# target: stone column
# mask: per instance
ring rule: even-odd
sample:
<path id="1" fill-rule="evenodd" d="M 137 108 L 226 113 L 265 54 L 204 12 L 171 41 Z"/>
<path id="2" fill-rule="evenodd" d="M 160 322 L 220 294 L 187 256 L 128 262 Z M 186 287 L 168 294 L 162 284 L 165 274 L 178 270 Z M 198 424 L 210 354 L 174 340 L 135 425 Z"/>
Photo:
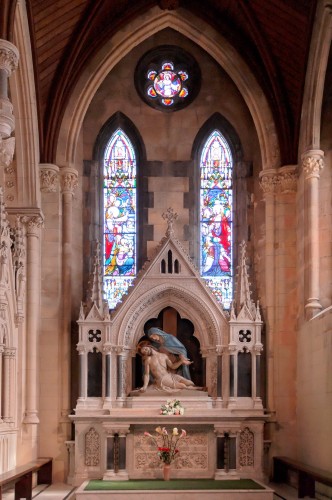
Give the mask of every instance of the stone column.
<path id="1" fill-rule="evenodd" d="M 77 399 L 81 399 L 85 400 L 87 397 L 87 370 L 88 372 L 87 363 L 87 350 L 85 345 L 79 344 L 77 346 L 77 350 L 79 354 L 79 398 Z"/>
<path id="2" fill-rule="evenodd" d="M 127 364 L 129 355 L 129 351 L 128 351 L 123 348 L 120 351 L 118 348 L 118 384 L 117 395 L 120 400 L 124 400 L 126 396 L 128 374 L 127 372 L 128 368 Z"/>
<path id="3" fill-rule="evenodd" d="M 14 422 L 14 400 L 16 392 L 14 388 L 15 388 L 15 367 L 16 349 L 12 348 L 5 348 L 3 354 L 3 371 L 4 375 L 3 394 L 3 421 L 9 423 Z"/>
<path id="4" fill-rule="evenodd" d="M 306 284 L 306 301 L 305 310 L 307 319 L 310 319 L 320 311 L 322 307 L 319 301 L 319 205 L 319 172 L 323 167 L 323 159 L 324 153 L 320 150 L 307 150 L 301 157 L 305 183 L 305 227 L 307 228 L 305 236 L 307 243 L 307 256 L 308 266 Z"/>
<path id="5" fill-rule="evenodd" d="M 3 415 L 4 413 L 3 402 L 2 385 L 4 384 L 0 384 L 0 423 L 3 422 Z M 3 358 L 4 348 L 5 348 L 4 344 L 0 344 L 0 374 L 3 374 Z"/>
<path id="6" fill-rule="evenodd" d="M 0 39 L 0 184 L 4 185 L 4 167 L 8 167 L 12 161 L 15 147 L 15 137 L 10 137 L 14 128 L 14 123 L 13 106 L 8 97 L 8 79 L 13 71 L 17 68 L 19 55 L 18 50 L 14 45 L 6 40 Z"/>
<path id="7" fill-rule="evenodd" d="M 62 288 L 63 296 L 62 313 L 63 321 L 62 325 L 61 354 L 61 364 L 62 368 L 61 373 L 62 378 L 61 383 L 62 392 L 61 403 L 61 422 L 68 425 L 67 433 L 69 434 L 70 430 L 70 421 L 68 417 L 70 413 L 70 359 L 71 337 L 71 277 L 73 228 L 72 215 L 72 201 L 75 190 L 77 186 L 78 173 L 75 169 L 68 167 L 63 167 L 61 170 L 61 181 L 63 208 L 62 252 L 63 256 L 62 265 Z"/>
<path id="8" fill-rule="evenodd" d="M 103 426 L 105 430 L 106 438 L 106 471 L 103 477 L 104 480 L 128 480 L 127 461 L 127 436 L 129 433 L 129 424 L 117 424 L 116 427 L 112 427 L 108 424 L 104 422 Z M 133 453 L 131 449 L 129 453 Z"/>
<path id="9" fill-rule="evenodd" d="M 223 362 L 223 346 L 219 345 L 216 346 L 217 360 L 217 399 L 222 401 L 223 397 L 223 380 L 222 376 L 223 366 L 222 360 Z"/>
<path id="10" fill-rule="evenodd" d="M 40 264 L 41 260 L 40 249 L 40 229 L 43 223 L 42 217 L 38 214 L 37 216 L 23 217 L 22 221 L 26 223 L 27 227 L 27 303 L 27 310 L 29 313 L 27 316 L 27 334 L 26 357 L 26 410 L 24 419 L 24 423 L 29 424 L 34 424 L 39 423 L 38 412 L 38 391 L 37 382 L 38 366 L 37 362 L 38 358 L 38 343 L 39 329 L 40 307 Z"/>
<path id="11" fill-rule="evenodd" d="M 270 411 L 273 411 L 275 406 L 274 387 L 274 344 L 275 322 L 275 232 L 276 228 L 275 221 L 275 195 L 278 183 L 278 175 L 276 169 L 265 169 L 260 174 L 260 185 L 264 193 L 265 205 L 265 221 L 266 229 L 265 252 L 265 275 L 266 315 L 267 334 L 266 339 L 267 365 L 267 406 Z"/>
<path id="12" fill-rule="evenodd" d="M 112 375 L 113 347 L 109 344 L 104 343 L 103 350 L 105 354 L 105 366 L 106 364 L 105 371 L 105 399 L 107 400 L 111 400 L 112 398 Z"/>

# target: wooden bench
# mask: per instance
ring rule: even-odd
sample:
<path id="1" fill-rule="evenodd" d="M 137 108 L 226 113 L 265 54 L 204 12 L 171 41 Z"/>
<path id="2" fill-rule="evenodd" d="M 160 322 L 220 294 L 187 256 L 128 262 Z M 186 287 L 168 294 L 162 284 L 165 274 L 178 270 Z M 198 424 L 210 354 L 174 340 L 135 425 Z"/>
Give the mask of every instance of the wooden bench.
<path id="1" fill-rule="evenodd" d="M 2 495 L 3 487 L 11 483 L 15 483 L 15 500 L 25 499 L 30 500 L 32 499 L 32 490 L 33 484 L 32 479 L 34 473 L 37 473 L 37 484 L 52 484 L 52 458 L 39 458 L 26 464 L 15 468 L 0 475 L 0 500 L 2 500 Z"/>
<path id="2" fill-rule="evenodd" d="M 318 482 L 328 486 L 332 486 L 332 475 L 330 472 L 314 467 L 308 465 L 286 457 L 273 457 L 273 480 L 277 483 L 288 483 L 288 472 L 289 470 L 297 472 L 298 478 L 298 494 L 299 498 L 303 498 L 308 495 L 311 498 L 315 498 L 315 482 Z"/>

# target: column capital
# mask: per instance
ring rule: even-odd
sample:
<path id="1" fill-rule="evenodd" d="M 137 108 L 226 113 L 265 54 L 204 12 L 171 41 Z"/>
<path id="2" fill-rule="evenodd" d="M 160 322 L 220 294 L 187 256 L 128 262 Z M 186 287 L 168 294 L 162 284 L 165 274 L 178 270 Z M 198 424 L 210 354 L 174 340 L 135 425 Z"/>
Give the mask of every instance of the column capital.
<path id="1" fill-rule="evenodd" d="M 78 185 L 78 173 L 76 169 L 69 167 L 63 167 L 60 169 L 61 179 L 61 183 L 62 193 L 67 193 L 74 194 L 74 192 Z"/>
<path id="2" fill-rule="evenodd" d="M 0 70 L 4 70 L 7 74 L 8 77 L 10 77 L 11 73 L 18 68 L 19 52 L 17 47 L 10 42 L 4 39 L 0 39 Z"/>
<path id="3" fill-rule="evenodd" d="M 285 165 L 279 169 L 278 176 L 278 183 L 279 187 L 278 191 L 282 193 L 294 193 L 297 191 L 298 165 Z"/>
<path id="4" fill-rule="evenodd" d="M 36 213 L 30 215 L 26 214 L 21 216 L 21 221 L 26 225 L 27 231 L 27 235 L 31 236 L 35 236 L 39 237 L 40 228 L 42 228 L 44 224 L 44 218 L 41 213 Z"/>
<path id="5" fill-rule="evenodd" d="M 305 179 L 316 178 L 318 179 L 320 170 L 324 167 L 324 151 L 316 149 L 314 150 L 309 150 L 302 154 L 301 157 L 302 167 L 305 177 Z"/>
<path id="6" fill-rule="evenodd" d="M 278 173 L 277 169 L 266 169 L 262 171 L 261 171 L 259 175 L 259 184 L 265 196 L 268 195 L 273 195 L 275 194 L 277 190 L 278 180 Z"/>
<path id="7" fill-rule="evenodd" d="M 40 173 L 40 188 L 42 192 L 48 192 L 48 193 L 57 191 L 59 174 L 59 166 L 52 164 L 47 163 L 39 165 Z"/>

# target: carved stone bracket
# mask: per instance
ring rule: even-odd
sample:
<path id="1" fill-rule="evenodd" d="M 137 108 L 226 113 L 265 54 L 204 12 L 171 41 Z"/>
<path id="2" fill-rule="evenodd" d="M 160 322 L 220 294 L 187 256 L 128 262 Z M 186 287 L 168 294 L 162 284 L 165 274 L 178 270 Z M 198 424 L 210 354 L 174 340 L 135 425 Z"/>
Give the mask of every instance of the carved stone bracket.
<path id="1" fill-rule="evenodd" d="M 48 193 L 57 191 L 58 183 L 59 171 L 59 167 L 55 165 L 51 164 L 40 164 L 40 187 L 42 192 L 48 192 Z"/>

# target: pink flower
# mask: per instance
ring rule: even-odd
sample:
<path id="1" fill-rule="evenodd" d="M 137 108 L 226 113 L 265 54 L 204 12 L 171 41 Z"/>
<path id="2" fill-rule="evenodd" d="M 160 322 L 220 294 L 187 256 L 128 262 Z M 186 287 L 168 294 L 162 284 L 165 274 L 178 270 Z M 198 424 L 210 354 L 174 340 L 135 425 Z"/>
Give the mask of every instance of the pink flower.
<path id="1" fill-rule="evenodd" d="M 185 437 L 187 433 L 186 432 L 183 428 L 180 436 L 180 438 Z"/>
<path id="2" fill-rule="evenodd" d="M 148 437 L 152 437 L 152 435 L 150 433 L 146 432 L 144 432 L 144 436 Z"/>

